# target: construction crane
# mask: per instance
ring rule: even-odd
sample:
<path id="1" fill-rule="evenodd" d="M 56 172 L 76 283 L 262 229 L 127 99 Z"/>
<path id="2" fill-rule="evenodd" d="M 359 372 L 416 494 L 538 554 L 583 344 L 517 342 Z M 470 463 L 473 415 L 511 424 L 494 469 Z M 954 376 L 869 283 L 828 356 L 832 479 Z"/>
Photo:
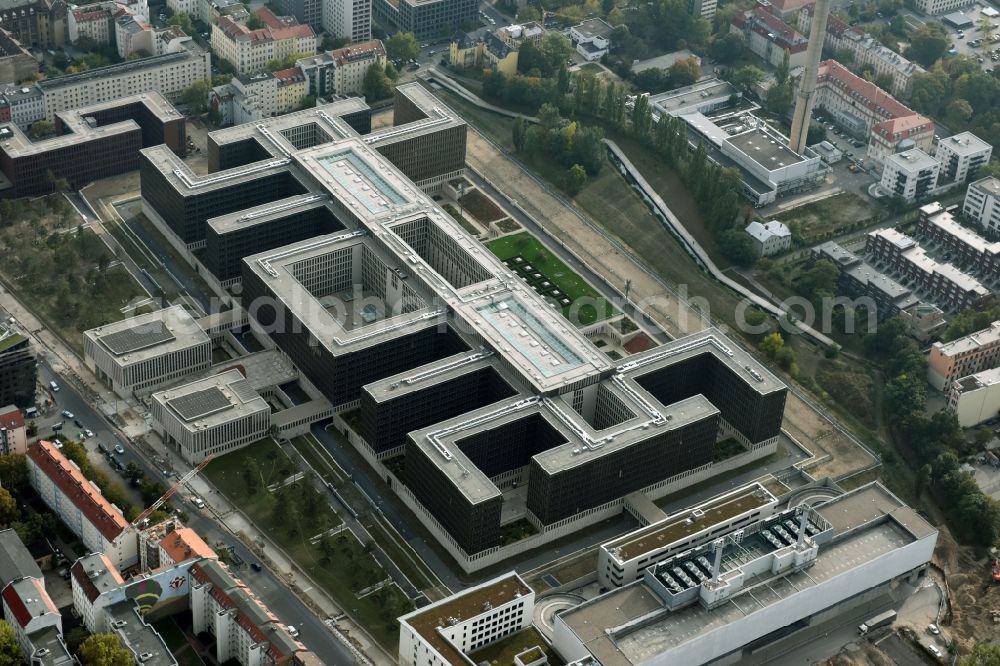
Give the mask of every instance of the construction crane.
<path id="1" fill-rule="evenodd" d="M 209 456 L 204 459 L 194 468 L 185 474 L 180 478 L 155 502 L 140 514 L 131 525 L 134 527 L 140 528 L 151 514 L 158 509 L 177 492 L 178 489 L 203 470 L 211 460 L 213 456 Z"/>

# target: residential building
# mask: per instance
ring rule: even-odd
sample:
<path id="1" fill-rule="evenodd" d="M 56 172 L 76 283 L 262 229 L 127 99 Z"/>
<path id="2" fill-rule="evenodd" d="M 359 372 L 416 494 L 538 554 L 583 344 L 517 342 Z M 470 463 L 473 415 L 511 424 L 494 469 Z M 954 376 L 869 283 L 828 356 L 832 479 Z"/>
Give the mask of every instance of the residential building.
<path id="1" fill-rule="evenodd" d="M 29 447 L 27 454 L 30 483 L 43 501 L 82 542 L 88 549 L 105 554 L 118 567 L 123 569 L 138 563 L 137 543 L 135 530 L 125 518 L 120 508 L 108 501 L 97 486 L 85 478 L 77 466 L 65 457 L 55 445 L 43 440 Z"/>
<path id="2" fill-rule="evenodd" d="M 296 66 L 302 73 L 307 83 L 308 94 L 320 98 L 363 94 L 364 77 L 371 65 L 385 66 L 386 58 L 384 47 L 380 40 L 372 40 L 301 59 L 296 62 Z"/>
<path id="3" fill-rule="evenodd" d="M 584 21 L 570 28 L 569 36 L 577 51 L 589 61 L 598 60 L 609 51 L 610 47 L 611 26 L 601 18 L 593 18 Z"/>
<path id="4" fill-rule="evenodd" d="M 0 125 L 0 170 L 11 184 L 14 196 L 34 196 L 51 192 L 53 187 L 52 177 L 66 179 L 72 188 L 79 188 L 95 180 L 138 169 L 139 151 L 144 147 L 163 144 L 177 154 L 185 154 L 185 122 L 183 117 L 155 91 L 139 94 L 54 114 L 56 136 L 34 142 L 15 125 Z"/>
<path id="5" fill-rule="evenodd" d="M 1000 416 L 1000 368 L 992 368 L 955 380 L 951 385 L 948 394 L 948 408 L 957 417 L 960 427 L 967 428 L 975 426 Z"/>
<path id="6" fill-rule="evenodd" d="M 44 96 L 39 88 L 34 85 L 17 87 L 0 87 L 0 123 L 11 122 L 23 130 L 28 130 L 31 124 L 38 120 L 45 118 Z"/>
<path id="7" fill-rule="evenodd" d="M 6 30 L 0 29 L 0 81 L 4 81 L 17 83 L 26 79 L 33 78 L 38 71 L 38 61 Z"/>
<path id="8" fill-rule="evenodd" d="M 828 60 L 820 64 L 816 94 L 816 107 L 834 119 L 838 125 L 857 138 L 868 141 L 867 156 L 880 164 L 892 154 L 914 147 L 927 152 L 931 150 L 934 133 L 933 123 L 927 118 L 911 110 L 875 84 L 855 75 L 836 61 Z"/>
<path id="9" fill-rule="evenodd" d="M 990 327 L 946 343 L 937 342 L 932 345 L 928 357 L 928 382 L 935 388 L 942 391 L 948 390 L 956 380 L 971 375 L 1000 366 L 1000 321 L 991 323 Z"/>
<path id="10" fill-rule="evenodd" d="M 920 149 L 915 148 L 907 151 L 892 154 L 885 159 L 880 184 L 881 189 L 887 196 L 898 197 L 908 202 L 924 198 L 936 190 L 940 165 L 938 161 Z"/>
<path id="11" fill-rule="evenodd" d="M 687 0 L 686 7 L 689 14 L 693 16 L 699 16 L 709 21 L 713 19 L 717 9 L 718 0 Z"/>
<path id="12" fill-rule="evenodd" d="M 780 222 L 773 220 L 762 224 L 757 221 L 751 222 L 745 231 L 752 238 L 757 255 L 762 257 L 780 253 L 790 249 L 792 244 L 792 237 L 791 232 L 787 226 Z"/>
<path id="13" fill-rule="evenodd" d="M 9 405 L 0 409 L 0 455 L 17 454 L 25 454 L 27 449 L 27 438 L 24 417 L 22 411 L 14 405 Z"/>
<path id="14" fill-rule="evenodd" d="M 993 177 L 986 177 L 970 184 L 967 190 L 963 205 L 962 211 L 965 216 L 987 230 L 994 233 L 1000 233 L 1000 179 Z"/>
<path id="15" fill-rule="evenodd" d="M 317 33 L 325 29 L 323 23 L 323 5 L 322 0 L 277 0 L 274 5 L 281 14 L 286 15 L 294 16 L 299 23 L 306 24 L 312 27 Z"/>
<path id="16" fill-rule="evenodd" d="M 167 0 L 166 5 L 168 9 L 175 14 L 180 13 L 186 14 L 193 20 L 203 20 L 201 13 L 201 0 Z"/>
<path id="17" fill-rule="evenodd" d="M 893 316 L 899 315 L 921 306 L 919 299 L 911 290 L 832 241 L 828 241 L 812 249 L 812 261 L 826 259 L 839 269 L 838 284 L 838 293 L 857 299 L 862 298 L 871 299 L 870 310 L 874 310 L 878 322 Z"/>
<path id="18" fill-rule="evenodd" d="M 151 409 L 154 426 L 166 445 L 191 464 L 199 463 L 206 457 L 219 455 L 251 444 L 267 436 L 271 422 L 271 409 L 267 402 L 253 388 L 239 370 L 233 369 L 153 394 Z"/>
<path id="19" fill-rule="evenodd" d="M 374 0 L 372 8 L 374 13 L 373 17 L 404 32 L 412 32 L 421 40 L 451 34 L 465 25 L 474 23 L 478 18 L 479 4 L 474 0 Z"/>
<path id="20" fill-rule="evenodd" d="M 349 37 L 352 43 L 365 42 L 371 40 L 372 7 L 372 0 L 319 0 L 321 7 L 321 19 L 323 30 L 335 37 Z M 291 0 L 295 2 L 307 0 Z"/>
<path id="21" fill-rule="evenodd" d="M 924 248 L 918 246 L 914 240 L 892 227 L 869 232 L 866 243 L 866 251 L 876 264 L 897 275 L 902 283 L 912 285 L 915 290 L 925 292 L 944 310 L 953 312 L 980 305 L 992 293 L 976 279 L 949 263 L 939 263 L 928 256 Z"/>
<path id="22" fill-rule="evenodd" d="M 14 629 L 15 637 L 27 663 L 57 666 L 68 665 L 78 663 L 69 654 L 62 637 L 62 617 L 45 588 L 44 579 L 40 577 L 24 577 L 10 583 L 1 592 L 4 617 Z"/>
<path id="23" fill-rule="evenodd" d="M 202 51 L 191 41 L 183 41 L 175 45 L 177 51 L 158 56 L 134 60 L 76 73 L 41 80 L 35 85 L 41 90 L 44 97 L 45 118 L 51 120 L 60 112 L 115 101 L 125 97 L 156 91 L 168 99 L 173 99 L 194 82 L 211 78 L 210 55 L 208 51 Z"/>
<path id="24" fill-rule="evenodd" d="M 979 168 L 989 162 L 992 152 L 992 146 L 970 132 L 965 132 L 942 139 L 936 144 L 935 157 L 940 164 L 940 182 L 944 184 L 957 183 L 963 183 L 977 175 Z"/>
<path id="25" fill-rule="evenodd" d="M 70 8 L 67 14 L 67 20 L 68 36 L 71 43 L 75 45 L 83 38 L 86 46 L 94 45 L 99 46 L 111 45 L 115 37 L 114 23 L 117 6 L 114 1 L 106 1 L 77 7 Z"/>
<path id="26" fill-rule="evenodd" d="M 147 394 L 159 387 L 192 373 L 207 370 L 211 363 L 211 339 L 183 306 L 177 305 L 116 322 L 84 332 L 84 359 L 90 369 L 119 395 L 127 399 L 137 392 Z"/>
<path id="27" fill-rule="evenodd" d="M 215 551 L 191 528 L 180 526 L 170 531 L 161 538 L 157 544 L 159 557 L 157 567 L 168 567 L 181 564 L 196 559 L 218 559 Z"/>
<path id="28" fill-rule="evenodd" d="M 310 25 L 298 24 L 294 17 L 278 17 L 264 6 L 257 11 L 265 26 L 254 30 L 228 16 L 217 17 L 212 24 L 211 44 L 215 52 L 234 66 L 239 74 L 253 74 L 265 71 L 268 63 L 295 54 L 312 55 L 316 53 L 316 36 Z"/>
<path id="29" fill-rule="evenodd" d="M 273 75 L 277 83 L 276 94 L 276 106 L 275 111 L 276 115 L 289 113 L 299 108 L 308 94 L 308 83 L 302 71 L 296 67 L 275 71 Z"/>
<path id="30" fill-rule="evenodd" d="M 851 62 L 857 70 L 869 69 L 876 80 L 890 81 L 889 92 L 894 95 L 908 96 L 912 88 L 912 80 L 914 75 L 926 73 L 923 68 L 888 48 L 875 38 L 850 25 L 832 13 L 828 18 L 823 51 L 829 56 L 834 57 L 839 53 L 846 52 L 851 54 Z M 813 4 L 804 7 L 798 15 L 797 27 L 801 31 L 808 31 L 811 20 Z"/>
<path id="31" fill-rule="evenodd" d="M 876 481 L 808 508 L 783 505 L 743 527 L 722 529 L 715 537 L 643 570 L 640 580 L 615 588 L 553 616 L 553 648 L 567 663 L 590 658 L 606 666 L 650 666 L 662 664 L 737 663 L 759 657 L 759 651 L 780 640 L 806 641 L 809 628 L 841 615 L 877 612 L 898 592 L 916 590 L 923 584 L 938 533 L 935 528 Z"/>
<path id="32" fill-rule="evenodd" d="M 397 86 L 393 127 L 358 136 L 333 104 L 209 134 L 209 175 L 196 174 L 161 148 L 146 149 L 140 173 L 145 215 L 180 247 L 200 247 L 227 271 L 237 255 L 244 302 L 265 304 L 250 314 L 251 327 L 266 332 L 330 404 L 359 410 L 350 443 L 370 459 L 405 455 L 408 485 L 397 488 L 423 523 L 467 571 L 483 566 L 483 556 L 500 552 L 502 496 L 518 483 L 528 499 L 520 510 L 544 543 L 568 525 L 579 526 L 623 510 L 625 495 L 638 490 L 666 494 L 673 483 L 696 474 L 711 475 L 717 438 L 734 438 L 750 458 L 769 455 L 777 446 L 787 387 L 714 328 L 612 364 L 591 342 L 535 293 L 509 282 L 510 270 L 456 224 L 424 193 L 461 173 L 465 157 L 465 126 L 444 103 L 418 85 Z M 325 207 L 343 229 L 299 240 L 278 236 L 300 212 Z M 358 101 L 343 108 L 360 118 Z"/>
<path id="33" fill-rule="evenodd" d="M 955 12 L 970 6 L 974 4 L 974 0 L 916 0 L 914 6 L 917 11 L 925 15 L 934 16 Z"/>
<path id="34" fill-rule="evenodd" d="M 0 28 L 7 31 L 25 47 L 62 48 L 65 42 L 67 27 L 66 23 L 67 5 L 61 0 L 6 0 L 0 7 Z"/>
<path id="35" fill-rule="evenodd" d="M 515 49 L 519 49 L 523 43 L 529 42 L 536 48 L 540 46 L 542 38 L 546 32 L 543 26 L 536 22 L 531 21 L 520 24 L 514 24 L 507 26 L 503 26 L 495 31 L 495 35 L 505 43 Z"/>
<path id="36" fill-rule="evenodd" d="M 35 400 L 35 388 L 37 375 L 36 360 L 29 338 L 12 330 L 5 325 L 0 324 L 0 404 L 12 404 L 22 409 L 34 406 Z"/>
<path id="37" fill-rule="evenodd" d="M 449 50 L 449 62 L 455 67 L 485 69 L 508 76 L 513 76 L 517 73 L 518 50 L 507 41 L 503 40 L 487 28 L 483 28 L 472 33 L 459 32 L 453 37 Z"/>
<path id="38" fill-rule="evenodd" d="M 181 48 L 181 44 L 191 40 L 179 26 L 167 26 L 161 29 L 156 28 L 140 15 L 135 15 L 124 12 L 119 12 L 115 21 L 116 46 L 120 57 L 127 59 L 134 54 L 139 54 L 145 57 L 165 54 L 174 52 Z"/>
<path id="39" fill-rule="evenodd" d="M 469 663 L 468 654 L 532 625 L 535 593 L 516 572 L 510 572 L 418 609 L 399 618 L 400 631 L 397 661 L 404 666 L 439 666 Z"/>
<path id="40" fill-rule="evenodd" d="M 14 529 L 0 530 L 0 589 L 5 588 L 9 583 L 22 578 L 31 578 L 43 580 L 43 575 L 38 565 Z"/>
<path id="41" fill-rule="evenodd" d="M 247 6 L 238 0 L 200 0 L 199 14 L 202 22 L 209 26 L 211 26 L 216 18 L 223 16 L 227 16 L 234 21 L 241 24 L 249 20 L 250 16 Z"/>
<path id="42" fill-rule="evenodd" d="M 974 273 L 988 283 L 995 283 L 1000 280 L 1000 242 L 989 242 L 974 231 L 956 221 L 950 212 L 935 202 L 921 207 L 917 225 L 917 235 L 927 242 L 932 244 L 953 263 Z"/>
<path id="43" fill-rule="evenodd" d="M 773 67 L 780 67 L 787 53 L 790 67 L 800 67 L 806 65 L 806 49 L 809 41 L 801 34 L 777 16 L 771 13 L 769 5 L 758 4 L 751 9 L 736 15 L 730 25 L 730 32 L 743 36 L 749 50 Z"/>

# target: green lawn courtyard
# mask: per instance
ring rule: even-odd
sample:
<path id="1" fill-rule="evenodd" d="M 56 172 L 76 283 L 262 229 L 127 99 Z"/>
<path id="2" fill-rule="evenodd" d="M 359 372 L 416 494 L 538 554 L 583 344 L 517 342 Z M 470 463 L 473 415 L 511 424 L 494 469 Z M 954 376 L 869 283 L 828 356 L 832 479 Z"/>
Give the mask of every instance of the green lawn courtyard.
<path id="1" fill-rule="evenodd" d="M 534 290 L 546 299 L 559 305 L 564 316 L 578 326 L 586 326 L 610 317 L 616 312 L 614 306 L 528 232 L 523 232 L 488 242 L 487 247 Z"/>

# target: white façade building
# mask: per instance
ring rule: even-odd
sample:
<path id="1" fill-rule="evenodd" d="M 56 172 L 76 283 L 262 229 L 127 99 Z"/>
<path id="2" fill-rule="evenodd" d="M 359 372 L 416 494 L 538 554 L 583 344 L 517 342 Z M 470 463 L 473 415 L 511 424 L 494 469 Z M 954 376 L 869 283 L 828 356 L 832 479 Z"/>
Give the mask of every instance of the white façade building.
<path id="1" fill-rule="evenodd" d="M 188 463 L 195 464 L 205 458 L 234 450 L 258 441 L 266 435 L 270 427 L 270 406 L 236 368 L 153 394 L 151 409 L 155 428 L 166 444 L 181 455 Z"/>
<path id="2" fill-rule="evenodd" d="M 1000 232 L 1000 179 L 991 176 L 976 181 L 970 184 L 967 190 L 962 211 L 964 215 L 984 228 L 996 233 Z"/>
<path id="3" fill-rule="evenodd" d="M 103 553 L 121 570 L 138 563 L 137 538 L 135 530 L 125 518 L 120 508 L 105 498 L 98 487 L 86 478 L 75 464 L 64 456 L 54 444 L 43 440 L 28 448 L 27 463 L 30 483 L 45 503 L 91 551 Z"/>
<path id="4" fill-rule="evenodd" d="M 888 195 L 901 198 L 908 202 L 912 202 L 929 194 L 936 188 L 940 167 L 940 163 L 922 150 L 915 148 L 889 156 L 885 161 L 879 187 Z"/>
<path id="5" fill-rule="evenodd" d="M 949 394 L 948 408 L 955 414 L 961 427 L 966 428 L 974 426 L 997 417 L 1000 413 L 1000 368 L 992 368 L 957 380 L 952 384 Z"/>
<path id="6" fill-rule="evenodd" d="M 947 137 L 938 142 L 935 153 L 935 157 L 940 164 L 940 179 L 942 183 L 963 183 L 969 178 L 975 176 L 980 166 L 987 164 L 992 154 L 992 146 L 970 132 L 965 132 Z"/>
<path id="7" fill-rule="evenodd" d="M 465 655 L 526 627 L 532 623 L 535 593 L 514 571 L 414 611 L 399 618 L 400 630 L 398 661 L 404 666 L 444 666 L 471 663 Z"/>
<path id="8" fill-rule="evenodd" d="M 148 393 L 156 388 L 186 375 L 208 369 L 211 364 L 211 339 L 186 310 L 178 305 L 88 330 L 84 334 L 84 359 L 90 369 L 120 396 L 127 399 L 134 393 Z"/>
<path id="9" fill-rule="evenodd" d="M 757 255 L 762 257 L 780 253 L 791 248 L 792 238 L 790 229 L 780 221 L 773 220 L 765 223 L 754 221 L 745 230 L 752 240 Z"/>

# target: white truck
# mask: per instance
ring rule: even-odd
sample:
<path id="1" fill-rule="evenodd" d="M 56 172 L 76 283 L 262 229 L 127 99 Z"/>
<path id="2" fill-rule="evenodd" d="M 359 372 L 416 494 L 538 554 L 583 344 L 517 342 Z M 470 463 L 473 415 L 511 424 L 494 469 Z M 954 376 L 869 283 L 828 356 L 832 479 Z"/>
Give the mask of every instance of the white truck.
<path id="1" fill-rule="evenodd" d="M 894 610 L 888 610 L 869 619 L 859 625 L 859 634 L 864 635 L 868 633 L 872 630 L 890 624 L 895 621 L 898 613 Z"/>

